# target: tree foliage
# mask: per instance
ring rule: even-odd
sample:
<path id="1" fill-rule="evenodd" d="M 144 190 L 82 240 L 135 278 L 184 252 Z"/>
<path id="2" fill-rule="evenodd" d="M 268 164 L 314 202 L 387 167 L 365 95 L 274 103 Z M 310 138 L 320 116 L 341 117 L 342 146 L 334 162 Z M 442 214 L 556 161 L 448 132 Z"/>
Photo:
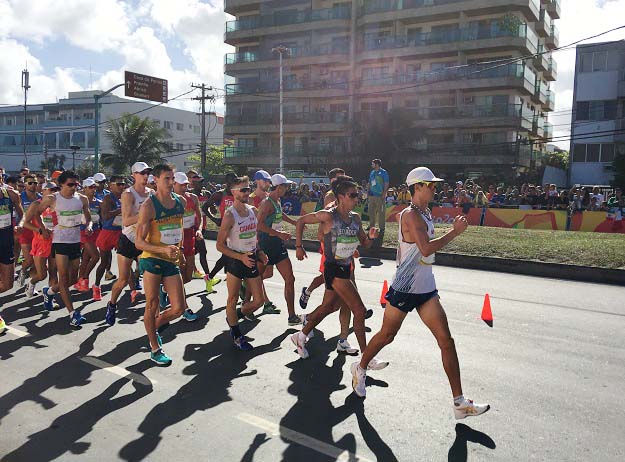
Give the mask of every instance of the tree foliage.
<path id="1" fill-rule="evenodd" d="M 162 158 L 169 148 L 166 139 L 170 137 L 167 130 L 160 127 L 158 123 L 148 118 L 144 118 L 131 114 L 124 114 L 118 119 L 110 120 L 110 127 L 106 130 L 105 135 L 111 142 L 112 153 L 103 153 L 100 160 L 104 166 L 110 167 L 114 173 L 125 173 L 129 171 L 131 165 L 138 161 L 142 161 L 152 165 L 162 162 Z"/>
<path id="2" fill-rule="evenodd" d="M 224 146 L 207 146 L 206 170 L 201 173 L 204 175 L 215 175 L 224 174 L 232 170 L 224 164 Z M 201 165 L 201 154 L 198 152 L 187 157 L 187 161 L 196 163 L 198 169 Z"/>
<path id="3" fill-rule="evenodd" d="M 548 152 L 544 154 L 542 162 L 545 166 L 550 166 L 561 169 L 566 171 L 568 169 L 569 161 L 569 153 L 566 151 L 557 151 L 553 152 Z"/>
<path id="4" fill-rule="evenodd" d="M 66 160 L 66 156 L 63 154 L 58 155 L 56 154 L 52 154 L 47 157 L 47 162 L 45 159 L 40 162 L 40 168 L 45 171 L 51 172 L 57 170 L 64 170 L 64 164 Z"/>

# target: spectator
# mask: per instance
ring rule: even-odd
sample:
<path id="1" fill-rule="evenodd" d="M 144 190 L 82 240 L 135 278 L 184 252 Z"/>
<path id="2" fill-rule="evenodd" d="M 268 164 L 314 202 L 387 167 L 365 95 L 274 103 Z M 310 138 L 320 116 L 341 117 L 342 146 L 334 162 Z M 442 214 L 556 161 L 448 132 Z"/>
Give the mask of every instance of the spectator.
<path id="1" fill-rule="evenodd" d="M 484 207 L 488 206 L 488 202 L 489 202 L 487 197 L 482 190 L 479 190 L 473 202 L 475 207 Z"/>
<path id="2" fill-rule="evenodd" d="M 489 185 L 488 192 L 486 196 L 490 204 L 492 201 L 492 199 L 495 194 L 496 194 L 496 190 L 494 185 Z"/>
<path id="3" fill-rule="evenodd" d="M 597 197 L 593 195 L 590 199 L 590 204 L 588 208 L 586 209 L 589 211 L 600 211 L 601 209 L 601 205 Z"/>
<path id="4" fill-rule="evenodd" d="M 620 187 L 616 187 L 618 188 L 615 188 L 614 194 L 609 198 L 607 203 L 608 207 L 610 207 L 625 208 L 625 199 L 622 194 L 622 190 Z"/>
<path id="5" fill-rule="evenodd" d="M 503 187 L 498 187 L 495 194 L 493 194 L 493 195 L 489 202 L 491 206 L 500 207 L 505 204 L 506 197 L 504 193 L 503 192 Z"/>
<path id="6" fill-rule="evenodd" d="M 23 178 L 27 176 L 30 175 L 30 171 L 28 167 L 22 167 L 20 170 L 19 175 L 22 179 Z"/>
<path id="7" fill-rule="evenodd" d="M 385 198 L 387 195 L 390 180 L 387 171 L 382 168 L 382 162 L 379 158 L 372 161 L 372 170 L 369 176 L 368 196 L 369 206 L 370 227 L 379 227 L 380 231 L 380 237 L 377 242 L 382 242 L 385 230 Z"/>
<path id="8" fill-rule="evenodd" d="M 403 204 L 409 204 L 411 201 L 411 196 L 408 190 L 407 185 L 403 184 L 399 187 L 399 191 L 397 195 L 397 199 L 398 203 Z"/>
<path id="9" fill-rule="evenodd" d="M 575 213 L 582 210 L 583 206 L 583 195 L 582 188 L 574 187 L 570 190 L 569 197 L 569 207 L 572 213 Z"/>
<path id="10" fill-rule="evenodd" d="M 591 199 L 594 197 L 600 206 L 603 204 L 604 200 L 604 195 L 600 192 L 600 188 L 598 186 L 594 186 L 592 190 Z"/>
<path id="11" fill-rule="evenodd" d="M 396 204 L 396 199 L 395 192 L 394 188 L 389 188 L 385 200 L 387 205 L 391 205 Z"/>
<path id="12" fill-rule="evenodd" d="M 558 199 L 557 208 L 561 210 L 566 210 L 568 206 L 569 202 L 568 199 L 568 192 L 565 190 L 561 190 L 560 194 Z"/>
<path id="13" fill-rule="evenodd" d="M 547 195 L 547 205 L 548 209 L 554 208 L 558 205 L 559 201 L 559 196 L 556 185 L 554 184 L 550 184 L 549 186 L 548 184 Z"/>
<path id="14" fill-rule="evenodd" d="M 526 193 L 522 196 L 520 205 L 528 205 L 534 208 L 538 205 L 538 195 L 536 189 L 534 185 L 527 185 L 526 189 Z"/>

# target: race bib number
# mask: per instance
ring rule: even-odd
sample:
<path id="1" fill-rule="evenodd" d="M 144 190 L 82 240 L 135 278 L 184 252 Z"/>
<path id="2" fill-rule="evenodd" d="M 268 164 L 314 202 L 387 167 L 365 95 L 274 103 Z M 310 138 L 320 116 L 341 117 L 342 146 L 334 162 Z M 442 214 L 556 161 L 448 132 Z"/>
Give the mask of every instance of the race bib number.
<path id="1" fill-rule="evenodd" d="M 250 230 L 252 231 L 247 231 L 239 234 L 239 238 L 241 247 L 240 251 L 244 252 L 248 252 L 252 251 L 256 249 L 256 230 Z"/>
<path id="2" fill-rule="evenodd" d="M 337 242 L 335 256 L 338 259 L 347 259 L 353 256 L 354 253 L 357 249 L 360 242 L 357 236 L 337 236 Z"/>
<path id="3" fill-rule="evenodd" d="M 42 221 L 45 228 L 49 230 L 53 230 L 54 228 L 53 217 L 50 215 L 45 215 L 43 216 L 42 217 Z"/>
<path id="4" fill-rule="evenodd" d="M 193 227 L 195 224 L 195 213 L 192 209 L 191 211 L 185 211 L 185 213 L 183 219 L 183 226 L 185 229 L 189 229 Z"/>
<path id="5" fill-rule="evenodd" d="M 12 218 L 11 214 L 8 209 L 4 210 L 0 210 L 0 228 L 7 228 L 11 226 L 12 224 Z"/>
<path id="6" fill-rule="evenodd" d="M 112 223 L 114 227 L 115 226 L 122 226 L 122 216 L 120 215 L 116 215 Z"/>
<path id="7" fill-rule="evenodd" d="M 278 215 L 276 215 L 272 224 L 272 229 L 278 232 L 281 232 L 282 230 L 282 214 Z"/>
<path id="8" fill-rule="evenodd" d="M 83 218 L 82 210 L 71 210 L 69 211 L 63 211 L 57 212 L 58 221 L 58 225 L 64 227 L 69 228 L 73 227 L 80 226 Z"/>
<path id="9" fill-rule="evenodd" d="M 92 222 L 95 224 L 98 224 L 100 222 L 100 218 L 99 214 L 95 213 L 91 213 Z"/>
<path id="10" fill-rule="evenodd" d="M 161 243 L 168 245 L 178 245 L 182 241 L 183 237 L 183 231 L 179 224 L 163 224 L 158 227 L 161 237 Z"/>

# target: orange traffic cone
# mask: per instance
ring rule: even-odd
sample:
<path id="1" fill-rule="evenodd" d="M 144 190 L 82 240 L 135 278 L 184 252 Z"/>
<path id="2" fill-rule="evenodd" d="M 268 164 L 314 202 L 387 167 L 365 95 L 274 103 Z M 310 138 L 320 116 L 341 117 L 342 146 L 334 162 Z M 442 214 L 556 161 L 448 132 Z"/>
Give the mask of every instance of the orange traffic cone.
<path id="1" fill-rule="evenodd" d="M 387 280 L 384 280 L 383 286 L 380 298 L 380 303 L 383 308 L 385 308 L 387 303 L 386 299 L 385 298 L 388 291 L 388 284 Z"/>
<path id="2" fill-rule="evenodd" d="M 485 294 L 481 318 L 485 323 L 491 327 L 493 326 L 493 317 L 491 307 L 489 293 Z"/>

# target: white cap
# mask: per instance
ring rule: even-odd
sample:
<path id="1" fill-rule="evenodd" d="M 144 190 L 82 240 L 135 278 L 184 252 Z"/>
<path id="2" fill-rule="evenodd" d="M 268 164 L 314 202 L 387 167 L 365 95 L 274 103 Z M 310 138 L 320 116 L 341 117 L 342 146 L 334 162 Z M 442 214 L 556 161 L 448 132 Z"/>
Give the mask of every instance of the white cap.
<path id="1" fill-rule="evenodd" d="M 155 182 L 155 180 L 154 175 L 150 174 L 148 177 L 148 183 L 150 184 Z"/>
<path id="2" fill-rule="evenodd" d="M 271 181 L 273 186 L 277 186 L 285 184 L 294 184 L 294 182 L 290 180 L 287 179 L 284 175 L 280 174 L 275 174 L 271 177 Z"/>
<path id="3" fill-rule="evenodd" d="M 93 178 L 87 178 L 83 180 L 82 185 L 83 189 L 85 187 L 88 187 L 96 184 Z"/>
<path id="4" fill-rule="evenodd" d="M 93 180 L 96 182 L 99 182 L 106 181 L 106 176 L 102 173 L 97 173 L 93 176 Z"/>
<path id="5" fill-rule="evenodd" d="M 132 173 L 138 173 L 142 172 L 146 170 L 151 170 L 151 168 L 144 162 L 137 162 L 132 165 L 131 170 Z"/>
<path id="6" fill-rule="evenodd" d="M 187 175 L 183 172 L 176 172 L 174 175 L 174 181 L 179 184 L 189 184 L 190 182 Z"/>
<path id="7" fill-rule="evenodd" d="M 407 177 L 406 182 L 408 186 L 421 182 L 441 182 L 445 180 L 437 178 L 429 168 L 425 167 L 418 167 L 412 170 L 411 170 Z"/>

